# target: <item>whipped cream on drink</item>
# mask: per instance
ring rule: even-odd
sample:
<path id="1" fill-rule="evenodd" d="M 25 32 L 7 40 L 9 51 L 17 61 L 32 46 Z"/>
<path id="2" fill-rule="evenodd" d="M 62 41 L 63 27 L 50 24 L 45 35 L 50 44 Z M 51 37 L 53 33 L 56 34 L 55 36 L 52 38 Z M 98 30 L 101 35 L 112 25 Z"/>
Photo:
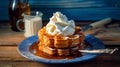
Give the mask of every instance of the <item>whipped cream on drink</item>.
<path id="1" fill-rule="evenodd" d="M 66 36 L 69 35 L 73 35 L 75 31 L 75 22 L 72 20 L 68 20 L 68 18 L 60 12 L 55 12 L 57 13 L 54 13 L 52 17 L 51 17 L 49 22 L 46 26 L 46 32 L 47 30 L 48 34 L 53 35 L 57 35 L 61 34 Z"/>

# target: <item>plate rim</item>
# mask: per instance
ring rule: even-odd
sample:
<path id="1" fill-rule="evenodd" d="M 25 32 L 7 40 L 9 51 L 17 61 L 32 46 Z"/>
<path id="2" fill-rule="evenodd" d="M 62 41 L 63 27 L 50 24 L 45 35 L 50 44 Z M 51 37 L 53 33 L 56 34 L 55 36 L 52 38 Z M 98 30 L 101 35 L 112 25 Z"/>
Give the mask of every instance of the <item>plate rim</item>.
<path id="1" fill-rule="evenodd" d="M 25 39 L 19 44 L 17 50 L 20 55 L 30 60 L 37 62 L 45 63 L 50 64 L 57 64 L 72 63 L 78 63 L 88 61 L 93 59 L 100 55 L 101 54 L 91 54 L 87 53 L 86 55 L 72 59 L 67 60 L 69 59 L 59 59 L 61 60 L 55 59 L 49 59 L 37 56 L 33 54 L 29 51 L 29 47 L 35 42 L 38 40 L 38 36 L 36 35 L 34 36 L 32 36 Z M 100 47 L 100 48 L 95 46 L 92 44 L 94 48 L 103 49 L 105 48 L 104 43 L 100 40 L 94 36 L 92 35 L 86 34 L 85 37 L 85 41 L 89 43 L 91 43 L 91 40 L 92 40 L 96 40 L 97 41 L 93 43 L 95 44 L 99 44 L 100 43 L 102 47 Z M 86 39 L 90 38 L 92 39 L 90 40 L 88 40 Z M 20 50 L 23 49 L 27 51 Z M 25 47 L 23 47 L 24 45 L 25 43 Z M 26 47 L 28 48 L 25 48 Z"/>

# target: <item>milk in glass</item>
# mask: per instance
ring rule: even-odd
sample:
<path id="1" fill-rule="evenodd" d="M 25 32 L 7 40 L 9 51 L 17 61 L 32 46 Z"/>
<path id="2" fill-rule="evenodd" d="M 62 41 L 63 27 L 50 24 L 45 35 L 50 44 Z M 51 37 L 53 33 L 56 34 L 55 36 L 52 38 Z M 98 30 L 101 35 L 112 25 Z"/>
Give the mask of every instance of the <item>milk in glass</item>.
<path id="1" fill-rule="evenodd" d="M 42 28 L 42 19 L 43 18 L 39 17 L 35 16 L 37 17 L 26 19 L 24 19 L 25 23 L 25 35 L 24 33 L 25 37 L 29 37 L 35 35 L 37 35 L 38 31 L 38 30 Z"/>

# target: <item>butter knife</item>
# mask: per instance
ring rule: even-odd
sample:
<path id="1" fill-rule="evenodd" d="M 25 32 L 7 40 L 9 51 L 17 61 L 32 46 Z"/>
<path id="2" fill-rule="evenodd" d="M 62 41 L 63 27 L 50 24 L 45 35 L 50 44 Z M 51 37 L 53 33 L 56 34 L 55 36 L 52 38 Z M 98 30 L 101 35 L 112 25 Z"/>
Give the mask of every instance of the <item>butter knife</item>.
<path id="1" fill-rule="evenodd" d="M 102 53 L 113 54 L 114 52 L 118 50 L 118 48 L 113 48 L 115 49 L 104 49 L 92 50 L 78 50 L 79 52 L 86 53 Z"/>
<path id="2" fill-rule="evenodd" d="M 101 27 L 105 25 L 106 24 L 110 23 L 112 20 L 112 19 L 108 17 L 109 18 L 106 18 L 96 22 L 93 22 L 93 23 L 86 26 L 84 26 L 83 25 L 82 30 L 85 31 L 89 29 L 93 29 Z"/>

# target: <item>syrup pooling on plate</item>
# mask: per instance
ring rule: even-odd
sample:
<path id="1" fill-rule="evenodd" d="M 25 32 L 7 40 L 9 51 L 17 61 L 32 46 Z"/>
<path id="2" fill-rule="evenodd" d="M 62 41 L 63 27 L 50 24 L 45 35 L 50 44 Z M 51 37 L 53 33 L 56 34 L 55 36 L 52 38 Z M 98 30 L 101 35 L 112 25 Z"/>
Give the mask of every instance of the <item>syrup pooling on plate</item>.
<path id="1" fill-rule="evenodd" d="M 38 46 L 38 42 L 36 42 L 32 44 L 29 49 L 31 53 L 35 55 L 43 58 L 52 59 L 73 59 L 77 57 L 81 57 L 83 55 L 79 52 L 76 52 L 76 54 L 73 54 L 66 56 L 53 55 L 49 55 L 49 54 L 42 52 L 44 51 L 39 50 Z"/>
<path id="2" fill-rule="evenodd" d="M 19 46 L 18 45 L 18 50 L 20 54 L 24 57 L 33 61 L 42 62 L 42 63 L 55 64 L 61 64 L 62 63 L 63 64 L 76 63 L 80 62 L 79 63 L 88 61 L 93 59 L 100 55 L 101 54 L 96 54 L 82 53 L 82 55 L 77 57 L 75 57 L 72 59 L 73 58 L 69 59 L 57 59 L 53 57 L 53 60 L 51 56 L 51 58 L 52 59 L 47 59 L 50 58 L 50 57 L 47 58 L 40 56 L 36 55 L 35 52 L 36 54 L 37 44 L 35 49 L 34 45 L 35 47 L 34 43 L 38 41 L 38 36 L 33 36 L 28 38 L 27 38 L 21 42 Z M 89 50 L 100 49 L 104 49 L 105 47 L 103 43 L 97 38 L 91 35 L 85 35 L 85 41 L 84 39 L 85 47 L 85 51 L 88 47 Z"/>

